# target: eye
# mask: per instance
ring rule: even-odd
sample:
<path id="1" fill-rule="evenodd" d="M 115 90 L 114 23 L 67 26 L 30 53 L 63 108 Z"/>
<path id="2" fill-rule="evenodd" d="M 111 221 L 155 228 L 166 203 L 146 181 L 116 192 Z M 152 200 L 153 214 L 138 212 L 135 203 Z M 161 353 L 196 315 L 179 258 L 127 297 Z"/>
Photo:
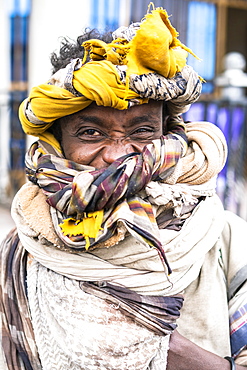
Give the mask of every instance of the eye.
<path id="1" fill-rule="evenodd" d="M 89 129 L 85 130 L 79 133 L 79 135 L 85 135 L 94 136 L 98 136 L 102 135 L 100 132 L 94 129 Z"/>
<path id="2" fill-rule="evenodd" d="M 155 131 L 154 128 L 148 127 L 139 127 L 132 131 L 133 132 L 129 135 L 132 139 L 137 140 L 153 140 L 155 135 Z"/>
<path id="3" fill-rule="evenodd" d="M 104 136 L 104 134 L 98 130 L 96 129 L 90 128 L 86 128 L 78 131 L 76 135 L 79 139 L 86 140 L 93 140 L 102 139 Z"/>
<path id="4" fill-rule="evenodd" d="M 142 127 L 137 129 L 134 131 L 134 135 L 136 133 L 146 133 L 149 132 L 147 133 L 153 132 L 153 129 L 149 128 L 146 128 Z"/>

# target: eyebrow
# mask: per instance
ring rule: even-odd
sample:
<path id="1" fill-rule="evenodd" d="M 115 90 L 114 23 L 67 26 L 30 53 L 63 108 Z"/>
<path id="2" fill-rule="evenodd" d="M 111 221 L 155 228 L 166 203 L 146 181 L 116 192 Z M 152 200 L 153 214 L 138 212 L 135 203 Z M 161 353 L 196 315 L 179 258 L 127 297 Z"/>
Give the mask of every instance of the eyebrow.
<path id="1" fill-rule="evenodd" d="M 89 122 L 98 124 L 102 123 L 102 122 L 101 118 L 97 117 L 98 116 L 93 116 L 81 115 L 80 117 L 79 115 L 80 123 L 85 122 L 85 123 Z"/>
<path id="2" fill-rule="evenodd" d="M 132 118 L 127 121 L 127 125 L 124 126 L 130 127 L 128 126 L 136 125 L 140 124 L 144 122 L 154 123 L 157 122 L 157 118 L 152 116 L 148 114 L 144 114 L 146 115 L 137 116 Z M 102 120 L 100 117 L 92 115 L 83 115 L 79 116 L 79 122 L 77 126 L 83 123 L 93 123 L 99 125 L 101 125 L 103 121 Z"/>
<path id="3" fill-rule="evenodd" d="M 144 121 L 152 123 L 153 122 L 157 120 L 151 116 L 148 113 L 147 115 L 137 116 L 129 120 L 129 123 L 136 124 L 138 124 L 144 122 Z"/>

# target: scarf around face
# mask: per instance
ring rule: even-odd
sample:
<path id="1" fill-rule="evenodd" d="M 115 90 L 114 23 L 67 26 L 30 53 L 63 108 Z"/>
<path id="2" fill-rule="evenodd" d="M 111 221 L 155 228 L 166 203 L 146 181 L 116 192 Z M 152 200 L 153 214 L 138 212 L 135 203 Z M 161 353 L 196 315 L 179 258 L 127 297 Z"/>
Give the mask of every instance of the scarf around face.
<path id="1" fill-rule="evenodd" d="M 149 202 L 139 195 L 150 181 L 164 181 L 166 177 L 170 175 L 179 159 L 187 150 L 187 139 L 183 124 L 173 124 L 172 133 L 166 135 L 146 146 L 140 154 L 134 153 L 126 155 L 118 159 L 106 169 L 97 170 L 88 166 L 81 165 L 50 153 L 55 151 L 47 143 L 37 142 L 32 145 L 26 158 L 27 175 L 30 181 L 37 183 L 47 196 L 47 202 L 51 206 L 54 226 L 61 240 L 67 245 L 78 250 L 87 250 L 111 238 L 117 232 L 117 228 L 121 223 L 125 230 L 141 241 L 157 248 L 165 261 L 165 257 L 159 236 L 159 231 L 152 208 Z"/>
<path id="2" fill-rule="evenodd" d="M 219 129 L 212 124 L 204 122 L 200 131 L 199 123 L 187 124 L 187 133 L 185 137 L 184 127 L 179 124 L 172 127 L 170 133 L 146 146 L 141 153 L 127 155 L 117 160 L 106 169 L 96 170 L 92 167 L 80 165 L 64 158 L 46 143 L 39 142 L 33 144 L 26 158 L 27 173 L 29 180 L 38 185 L 46 195 L 51 212 L 54 227 L 59 238 L 65 245 L 74 250 L 83 251 L 104 245 L 110 246 L 121 240 L 127 232 L 142 243 L 157 248 L 163 260 L 166 261 L 164 250 L 160 241 L 160 234 L 155 212 L 157 205 L 163 204 L 164 208 L 173 207 L 179 199 L 178 195 L 174 194 L 175 199 L 155 199 L 158 193 L 152 194 L 152 184 L 174 184 L 184 182 L 194 184 L 200 184 L 205 183 L 216 176 L 223 167 L 226 159 L 226 143 L 223 135 Z M 186 151 L 186 136 L 189 140 L 189 147 Z M 183 204 L 182 198 L 179 204 Z"/>
<path id="3" fill-rule="evenodd" d="M 182 148 L 187 148 L 183 138 L 183 130 L 180 134 L 174 132 L 156 141 L 145 148 L 142 153 L 121 159 L 119 165 L 125 164 L 125 171 L 128 167 L 127 162 L 142 163 L 146 169 L 150 166 L 151 179 L 146 186 L 136 178 L 134 182 L 139 190 L 133 197 L 137 197 L 142 202 L 149 205 L 171 202 L 168 192 L 166 202 L 162 196 L 158 196 L 156 201 L 157 191 L 152 191 L 152 183 L 162 187 L 168 185 L 176 188 L 174 201 L 184 203 L 183 198 L 179 200 L 179 179 L 185 177 L 187 182 L 200 183 L 200 179 L 194 177 L 199 168 L 204 168 L 203 174 L 205 182 L 219 172 L 225 160 L 226 146 L 223 135 L 218 128 L 211 124 L 205 122 L 186 125 L 189 144 L 188 150 L 184 153 Z M 5 244 L 2 244 L 1 276 L 2 298 L 1 314 L 3 319 L 2 336 L 4 340 L 4 352 L 9 369 L 13 370 L 17 367 L 21 369 L 40 369 L 41 367 L 37 351 L 29 313 L 24 280 L 27 254 L 16 233 L 9 237 Z M 64 211 L 62 212 L 50 205 L 53 216 L 53 225 L 59 225 L 58 217 L 64 218 L 68 217 L 68 204 L 72 203 L 73 185 L 77 189 L 77 176 L 90 173 L 97 180 L 104 172 L 76 164 L 65 159 L 50 146 L 45 143 L 40 142 L 33 145 L 27 156 L 27 170 L 30 181 L 37 183 L 44 192 L 49 203 L 49 195 L 55 195 L 54 205 Z M 177 315 L 182 303 L 182 297 L 172 298 L 171 307 L 168 307 L 169 314 L 175 310 L 174 301 L 177 307 L 173 323 L 167 319 L 164 309 L 170 298 L 166 301 L 167 297 L 155 298 L 153 302 L 146 298 L 140 299 L 140 297 L 124 289 L 112 290 L 111 285 L 101 288 L 91 284 L 85 284 L 84 287 L 88 293 L 108 299 L 116 303 L 120 302 L 123 311 L 132 317 L 138 317 L 139 322 L 153 330 L 168 330 L 173 330 Z M 125 217 L 125 208 L 121 204 L 129 203 L 132 198 L 132 194 L 129 198 L 121 198 L 116 202 L 120 209 L 116 229 Z M 159 302 L 161 310 L 165 320 L 160 323 L 159 314 L 156 309 L 152 313 L 148 305 Z M 83 181 L 79 187 L 81 193 L 91 193 L 90 186 L 94 183 L 94 178 L 86 185 Z M 62 236 L 71 249 L 80 248 L 83 242 L 72 242 L 69 237 Z M 132 164 L 133 172 L 127 172 L 128 176 L 123 177 L 126 182 L 126 192 L 133 173 L 135 177 L 137 168 Z M 173 161 L 167 167 L 166 156 L 174 148 L 178 150 L 172 155 Z M 102 228 L 105 229 L 108 213 L 115 211 L 114 207 L 104 214 Z M 118 178 L 118 164 L 110 175 L 112 179 Z M 31 232 L 28 237 L 36 241 L 41 240 Z M 190 167 L 186 174 L 183 161 L 190 163 Z M 217 158 L 215 153 L 218 153 L 219 160 L 212 161 L 210 155 Z M 198 185 L 198 197 L 203 194 Z M 145 191 L 147 185 L 149 189 L 149 197 Z M 169 144 L 162 147 L 162 142 Z M 138 162 L 136 156 L 143 160 Z M 141 303 L 138 308 L 136 300 Z M 162 248 L 166 248 L 166 243 L 163 244 Z M 62 199 L 66 193 L 66 200 Z M 46 251 L 50 247 L 45 245 Z M 134 207 L 130 211 L 135 212 Z M 142 185 L 145 189 L 140 190 Z M 187 194 L 189 189 L 187 184 Z M 86 204 L 91 204 L 89 200 Z M 131 227 L 127 230 L 131 232 Z M 86 244 L 84 240 L 84 250 Z M 14 335 L 18 331 L 18 336 Z M 121 169 L 120 174 L 124 173 Z"/>

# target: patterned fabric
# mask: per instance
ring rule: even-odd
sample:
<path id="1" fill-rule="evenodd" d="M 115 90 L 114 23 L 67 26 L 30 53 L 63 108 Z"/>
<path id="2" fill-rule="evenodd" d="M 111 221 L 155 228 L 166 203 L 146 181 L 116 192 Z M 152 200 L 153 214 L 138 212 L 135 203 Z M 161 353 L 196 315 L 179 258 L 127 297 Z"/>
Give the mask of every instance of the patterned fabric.
<path id="1" fill-rule="evenodd" d="M 240 352 L 247 349 L 247 271 L 247 250 L 245 246 L 247 232 L 246 221 L 231 212 L 227 211 L 229 222 L 229 227 L 228 232 L 231 237 L 231 251 L 229 261 L 228 285 L 229 287 L 228 295 L 229 303 L 229 314 L 231 347 L 232 355 L 236 358 Z M 241 233 L 236 233 L 237 225 L 239 230 L 241 228 Z M 244 365 L 247 366 L 247 362 L 245 359 Z"/>
<path id="2" fill-rule="evenodd" d="M 166 101 L 169 114 L 172 116 L 186 112 L 189 108 L 191 104 L 199 98 L 201 91 L 201 82 L 197 75 L 190 66 L 185 66 L 182 71 L 177 73 L 173 78 L 167 79 L 162 76 L 155 73 L 151 73 L 144 75 L 130 75 L 130 88 L 137 93 L 140 97 L 149 99 Z"/>
<path id="3" fill-rule="evenodd" d="M 241 257 L 241 262 L 238 263 L 238 272 L 232 273 L 229 277 L 229 289 L 228 296 L 231 303 L 229 313 L 230 311 L 230 333 L 232 353 L 234 357 L 238 356 L 238 355 L 243 349 L 247 350 L 247 301 L 246 297 L 247 293 L 247 254 L 243 244 L 246 239 L 241 237 L 241 239 L 233 240 L 234 243 L 238 242 L 239 248 L 239 254 Z M 234 220 L 234 215 L 237 221 L 241 226 L 244 231 L 246 229 L 246 225 L 245 221 L 241 219 L 237 216 L 230 213 L 231 216 Z M 230 260 L 230 265 L 232 262 Z"/>
<path id="4" fill-rule="evenodd" d="M 172 171 L 179 159 L 186 151 L 187 144 L 183 125 L 177 124 L 172 129 L 173 134 L 168 134 L 159 140 L 155 140 L 144 148 L 141 154 L 129 154 L 117 160 L 106 169 L 95 170 L 49 154 L 41 144 L 35 143 L 31 148 L 26 162 L 28 178 L 39 185 L 47 196 L 47 203 L 57 210 L 54 222 L 57 233 L 65 244 L 81 250 L 87 249 L 87 237 L 90 237 L 90 246 L 94 247 L 98 243 L 108 239 L 115 233 L 117 224 L 120 220 L 131 234 L 157 248 L 165 261 L 165 256 L 160 241 L 158 227 L 150 203 L 136 195 L 143 190 L 148 182 L 158 180 L 163 181 Z M 80 223 L 89 216 L 89 212 L 95 212 L 103 209 L 103 221 L 97 236 L 87 235 L 82 231 L 66 234 L 59 225 L 71 215 L 71 223 L 80 227 Z"/>
<path id="5" fill-rule="evenodd" d="M 94 212 L 104 208 L 103 222 L 97 238 L 91 238 L 90 243 L 92 247 L 101 241 L 109 239 L 115 232 L 120 221 L 133 236 L 158 248 L 161 254 L 159 231 L 149 201 L 157 197 L 157 192 L 152 196 L 151 183 L 162 183 L 175 184 L 181 182 L 196 184 L 207 183 L 210 179 L 214 178 L 223 167 L 226 159 L 226 144 L 223 135 L 217 127 L 209 123 L 193 123 L 186 125 L 190 143 L 189 149 L 183 157 L 184 132 L 181 125 L 174 125 L 171 133 L 145 147 L 142 153 L 128 155 L 116 161 L 105 170 L 95 170 L 91 167 L 79 165 L 65 159 L 46 143 L 34 144 L 26 158 L 27 173 L 30 180 L 42 188 L 47 196 L 47 201 L 56 212 L 52 212 L 54 225 L 59 236 L 67 246 L 74 248 L 85 249 L 86 242 L 81 234 L 68 237 L 62 233 L 59 224 L 69 217 L 79 220 L 87 212 Z M 172 207 L 182 203 L 177 201 L 182 198 L 175 196 L 179 189 L 173 192 L 168 187 L 166 193 L 175 195 L 165 203 L 171 202 Z M 164 204 L 164 195 L 156 204 Z M 143 191 L 147 187 L 150 200 Z M 115 208 L 114 202 L 118 202 Z"/>
<path id="6" fill-rule="evenodd" d="M 102 282 L 97 284 L 93 283 L 83 282 L 80 287 L 85 291 L 114 304 L 118 305 L 120 311 L 124 312 L 128 317 L 132 317 L 135 321 L 148 328 L 152 331 L 160 335 L 164 335 L 169 334 L 177 327 L 176 322 L 177 318 L 179 317 L 183 302 L 183 296 L 179 294 L 175 296 L 148 296 L 140 295 L 124 287 L 115 286 L 106 282 Z"/>
<path id="7" fill-rule="evenodd" d="M 247 303 L 243 303 L 241 307 L 230 316 L 230 327 L 231 345 L 232 353 L 235 357 L 239 354 L 242 349 L 247 348 L 247 340 L 246 336 L 247 330 Z"/>
<path id="8" fill-rule="evenodd" d="M 33 323 L 36 341 L 43 367 L 46 370 L 60 369 L 87 370 L 105 369 L 112 370 L 161 370 L 166 369 L 167 353 L 169 342 L 169 335 L 163 336 L 158 335 L 137 323 L 126 315 L 122 313 L 118 303 L 109 302 L 94 295 L 86 293 L 78 281 L 66 278 L 47 269 L 33 259 L 28 268 L 27 278 L 30 307 L 33 318 Z"/>
<path id="9" fill-rule="evenodd" d="M 0 340 L 8 370 L 40 370 L 42 369 L 36 347 L 31 320 L 26 293 L 26 284 L 25 282 L 27 253 L 20 243 L 18 236 L 16 231 L 12 231 L 2 243 L 0 250 L 0 269 L 1 273 L 0 290 L 0 313 L 1 325 Z"/>

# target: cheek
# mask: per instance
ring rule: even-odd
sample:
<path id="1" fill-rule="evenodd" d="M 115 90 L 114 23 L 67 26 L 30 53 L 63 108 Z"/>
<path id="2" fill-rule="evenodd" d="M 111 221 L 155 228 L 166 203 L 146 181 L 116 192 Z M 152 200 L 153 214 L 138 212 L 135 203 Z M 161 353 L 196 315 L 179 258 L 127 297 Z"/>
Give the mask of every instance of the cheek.
<path id="1" fill-rule="evenodd" d="M 78 142 L 74 143 L 70 143 L 63 146 L 63 150 L 65 158 L 67 159 L 83 165 L 94 166 L 92 167 L 98 168 L 102 167 L 102 166 L 99 161 L 101 149 L 102 148 L 98 145 L 92 145 L 84 143 Z"/>
<path id="2" fill-rule="evenodd" d="M 143 142 L 131 141 L 127 141 L 117 144 L 112 140 L 111 145 L 104 143 L 90 144 L 78 142 L 79 141 L 68 140 L 63 146 L 63 150 L 65 158 L 67 159 L 83 165 L 87 165 L 99 169 L 107 167 L 115 160 L 124 155 L 129 154 L 134 152 L 138 153 L 142 152 L 143 148 L 153 140 Z M 160 137 L 159 133 L 156 138 Z"/>
<path id="3" fill-rule="evenodd" d="M 87 165 L 90 163 L 92 155 L 90 149 L 86 146 L 88 145 L 70 145 L 72 146 L 67 146 L 63 147 L 64 154 L 66 159 L 71 160 L 75 162 L 80 164 Z"/>

